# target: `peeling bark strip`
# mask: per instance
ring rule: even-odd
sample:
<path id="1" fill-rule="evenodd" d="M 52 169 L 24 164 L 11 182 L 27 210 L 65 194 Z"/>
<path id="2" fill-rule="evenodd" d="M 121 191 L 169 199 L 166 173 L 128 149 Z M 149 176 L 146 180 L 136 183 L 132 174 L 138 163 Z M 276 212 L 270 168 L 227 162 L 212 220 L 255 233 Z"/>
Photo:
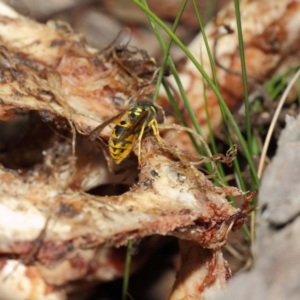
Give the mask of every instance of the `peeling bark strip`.
<path id="1" fill-rule="evenodd" d="M 75 124 L 78 131 L 87 134 L 97 125 L 126 108 L 130 98 L 145 98 L 153 91 L 153 74 L 158 68 L 144 50 L 139 50 L 129 46 L 118 47 L 114 45 L 101 51 L 93 49 L 86 44 L 82 36 L 73 32 L 67 24 L 59 22 L 50 22 L 46 25 L 37 23 L 27 18 L 17 15 L 13 17 L 5 15 L 5 10 L 1 9 L 4 4 L 0 3 L 0 70 L 2 75 L 0 86 L 0 119 L 7 119 L 13 116 L 12 112 L 15 107 L 24 111 L 33 110 L 41 111 L 43 117 L 47 120 L 62 117 Z M 109 130 L 105 129 L 102 135 L 108 135 Z"/>
<path id="2" fill-rule="evenodd" d="M 59 299 L 64 287 L 71 281 L 81 279 L 107 280 L 121 275 L 120 270 L 108 258 L 107 246 L 115 246 L 124 245 L 128 239 L 133 239 L 156 234 L 177 236 L 181 239 L 192 240 L 198 247 L 207 248 L 208 257 L 214 258 L 218 257 L 218 264 L 212 261 L 208 270 L 209 274 L 204 279 L 202 290 L 198 293 L 206 293 L 206 285 L 213 289 L 214 281 L 219 282 L 213 275 L 215 268 L 222 268 L 223 263 L 219 249 L 226 242 L 227 234 L 232 227 L 242 225 L 241 218 L 247 219 L 247 208 L 241 210 L 233 208 L 226 200 L 227 195 L 240 195 L 240 191 L 234 187 L 217 188 L 200 172 L 183 162 L 174 161 L 166 156 L 166 150 L 161 149 L 154 137 L 149 137 L 143 140 L 141 158 L 142 160 L 138 183 L 132 187 L 130 191 L 119 196 L 105 197 L 98 197 L 68 188 L 68 177 L 73 175 L 73 166 L 67 155 L 64 162 L 60 161 L 64 170 L 62 180 L 57 180 L 62 174 L 60 167 L 53 165 L 53 169 L 45 174 L 45 165 L 23 176 L 1 168 L 0 173 L 0 233 L 0 252 L 8 257 L 17 256 L 20 260 L 3 260 L 0 278 L 8 278 L 0 283 L 0 290 L 7 290 L 18 281 L 26 281 L 26 292 L 35 289 L 38 282 L 38 290 L 30 299 L 47 299 L 38 292 L 46 287 L 53 292 L 53 299 Z M 32 280 L 28 276 L 29 269 L 38 275 L 38 279 Z M 105 269 L 110 271 L 103 273 L 103 258 L 106 265 Z M 154 169 L 156 176 L 152 177 Z"/>

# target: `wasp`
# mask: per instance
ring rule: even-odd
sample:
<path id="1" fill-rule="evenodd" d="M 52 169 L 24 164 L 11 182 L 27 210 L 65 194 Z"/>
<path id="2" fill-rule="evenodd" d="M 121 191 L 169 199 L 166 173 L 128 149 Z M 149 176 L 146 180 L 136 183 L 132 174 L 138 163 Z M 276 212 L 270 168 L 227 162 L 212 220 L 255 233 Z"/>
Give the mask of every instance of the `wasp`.
<path id="1" fill-rule="evenodd" d="M 159 134 L 158 124 L 156 119 L 158 107 L 152 103 L 154 102 L 144 100 L 137 102 L 128 108 L 128 110 L 117 115 L 107 120 L 94 129 L 90 134 L 90 139 L 95 140 L 103 129 L 108 125 L 113 122 L 115 123 L 108 145 L 110 155 L 118 165 L 130 154 L 136 141 L 138 144 L 138 161 L 140 166 L 141 142 L 143 135 L 151 130 L 158 141 L 162 141 Z"/>

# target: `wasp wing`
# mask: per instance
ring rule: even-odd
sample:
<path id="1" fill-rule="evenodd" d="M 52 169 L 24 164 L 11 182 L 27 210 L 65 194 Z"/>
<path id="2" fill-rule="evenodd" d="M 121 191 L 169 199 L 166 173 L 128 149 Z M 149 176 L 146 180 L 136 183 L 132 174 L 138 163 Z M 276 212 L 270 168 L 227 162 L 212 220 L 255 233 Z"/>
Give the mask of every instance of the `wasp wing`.
<path id="1" fill-rule="evenodd" d="M 124 130 L 120 136 L 118 137 L 120 140 L 124 140 L 125 139 L 129 136 L 135 133 L 136 133 L 136 129 L 142 124 L 143 124 L 143 119 L 144 121 L 147 114 L 148 116 L 149 112 L 147 111 L 142 111 L 139 116 L 137 116 L 135 120 L 132 123 L 128 129 L 129 130 Z"/>
<path id="2" fill-rule="evenodd" d="M 124 112 L 123 112 L 119 114 L 110 118 L 102 123 L 93 130 L 91 132 L 89 135 L 89 138 L 94 141 L 99 135 L 102 130 L 108 125 L 114 121 L 119 118 L 123 115 L 124 115 Z"/>

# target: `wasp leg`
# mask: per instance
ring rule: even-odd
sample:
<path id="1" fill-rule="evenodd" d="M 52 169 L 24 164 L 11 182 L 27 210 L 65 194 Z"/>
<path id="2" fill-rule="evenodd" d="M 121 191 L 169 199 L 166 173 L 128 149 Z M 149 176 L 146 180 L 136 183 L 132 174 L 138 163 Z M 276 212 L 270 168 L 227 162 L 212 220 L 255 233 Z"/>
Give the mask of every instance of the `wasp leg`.
<path id="1" fill-rule="evenodd" d="M 159 134 L 158 125 L 157 121 L 158 120 L 154 119 L 150 121 L 148 126 L 151 126 L 153 133 L 155 137 L 159 143 L 162 143 L 162 139 Z"/>
<path id="2" fill-rule="evenodd" d="M 141 127 L 141 129 L 139 135 L 137 139 L 138 145 L 138 164 L 140 167 L 141 163 L 141 158 L 140 160 L 141 154 L 141 142 L 144 132 L 146 124 L 143 124 Z"/>

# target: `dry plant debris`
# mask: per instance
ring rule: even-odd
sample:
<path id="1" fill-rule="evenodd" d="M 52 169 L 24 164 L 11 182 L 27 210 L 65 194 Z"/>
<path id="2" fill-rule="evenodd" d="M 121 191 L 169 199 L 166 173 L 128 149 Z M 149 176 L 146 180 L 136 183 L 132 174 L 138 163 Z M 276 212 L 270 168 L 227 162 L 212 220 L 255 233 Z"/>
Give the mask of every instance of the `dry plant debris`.
<path id="1" fill-rule="evenodd" d="M 18 15 L 1 3 L 0 10 L 0 51 L 0 118 L 5 121 L 12 120 L 20 112 L 38 112 L 42 120 L 52 123 L 52 134 L 42 135 L 43 160 L 26 169 L 12 170 L 4 167 L 0 168 L 0 248 L 1 254 L 0 290 L 3 299 L 66 299 L 68 291 L 76 288 L 75 280 L 89 280 L 106 281 L 122 275 L 122 269 L 118 268 L 110 254 L 109 247 L 124 245 L 128 240 L 156 234 L 163 235 L 173 235 L 186 242 L 181 242 L 182 265 L 170 299 L 176 299 L 185 291 L 185 297 L 192 299 L 211 299 L 224 288 L 230 273 L 220 251 L 226 240 L 229 231 L 242 225 L 246 221 L 251 196 L 245 199 L 245 204 L 239 209 L 234 208 L 226 201 L 226 196 L 238 196 L 242 193 L 234 187 L 217 187 L 191 163 L 189 154 L 170 145 L 168 139 L 163 145 L 150 136 L 143 139 L 141 147 L 141 164 L 138 173 L 133 163 L 133 172 L 128 176 L 123 174 L 111 175 L 95 144 L 86 137 L 97 125 L 126 108 L 130 99 L 144 99 L 150 96 L 153 89 L 153 80 L 157 67 L 144 51 L 126 46 L 113 45 L 100 52 L 87 46 L 83 38 L 64 23 L 54 22 L 43 25 Z M 132 185 L 131 190 L 119 196 L 101 197 L 83 192 L 104 183 L 120 183 L 125 179 Z M 199 246 L 205 254 L 205 260 L 196 255 L 186 258 L 185 252 L 198 253 Z M 29 132 L 41 129 L 40 119 L 29 128 Z M 100 133 L 104 140 L 111 134 L 108 128 Z M 195 270 L 196 261 L 198 266 L 190 281 L 185 275 Z M 138 174 L 138 182 L 134 180 L 132 173 Z M 212 161 L 221 159 L 212 156 Z M 136 146 L 133 152 L 139 153 Z M 34 143 L 32 138 L 27 144 Z M 110 166 L 112 161 L 107 157 Z"/>

